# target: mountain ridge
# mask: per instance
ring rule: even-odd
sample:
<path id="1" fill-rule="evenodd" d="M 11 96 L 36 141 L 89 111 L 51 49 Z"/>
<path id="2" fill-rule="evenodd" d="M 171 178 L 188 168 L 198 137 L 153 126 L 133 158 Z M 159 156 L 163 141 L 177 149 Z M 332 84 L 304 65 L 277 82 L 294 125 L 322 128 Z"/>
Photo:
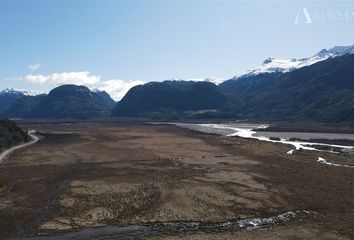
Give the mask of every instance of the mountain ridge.
<path id="1" fill-rule="evenodd" d="M 101 97 L 84 86 L 70 85 L 62 85 L 50 91 L 48 95 L 43 101 L 33 108 L 29 115 L 30 118 L 57 118 L 61 119 L 74 118 L 85 119 L 106 117 L 109 116 L 109 108 Z"/>
<path id="2" fill-rule="evenodd" d="M 110 114 L 110 109 L 112 109 L 115 103 L 106 92 L 101 92 L 95 93 L 84 86 L 70 85 L 62 85 L 51 90 L 48 95 L 46 94 L 31 96 L 25 96 L 22 92 L 2 114 L 2 116 L 14 118 L 46 118 L 71 119 L 69 118 L 78 119 L 90 119 L 108 117 Z"/>
<path id="3" fill-rule="evenodd" d="M 314 64 L 321 61 L 327 60 L 327 59 L 354 53 L 354 44 L 347 46 L 337 46 L 333 47 L 328 50 L 327 49 L 323 49 L 310 57 L 298 59 L 292 58 L 294 59 L 283 59 L 271 58 L 271 57 L 267 59 L 259 66 L 247 71 L 246 73 L 238 77 L 242 77 L 254 75 L 263 73 L 282 72 L 287 72 Z M 233 78 L 237 78 L 236 76 Z"/>
<path id="4" fill-rule="evenodd" d="M 112 116 L 137 117 L 145 117 L 149 116 L 155 118 L 179 118 L 200 110 L 220 110 L 226 105 L 228 101 L 227 97 L 220 92 L 215 84 L 208 82 L 180 81 L 170 81 L 156 82 L 151 82 L 143 85 L 139 85 L 132 88 L 128 92 L 118 104 L 112 112 Z"/>
<path id="5" fill-rule="evenodd" d="M 302 61 L 306 63 L 297 68 L 280 71 L 267 71 L 256 74 L 247 74 L 229 79 L 218 85 L 207 81 L 169 80 L 161 82 L 150 82 L 131 88 L 119 103 L 113 101 L 107 92 L 91 90 L 84 86 L 68 85 L 63 85 L 53 89 L 47 96 L 31 96 L 19 91 L 8 89 L 0 92 L 0 100 L 9 97 L 2 106 L 11 105 L 4 114 L 10 117 L 43 118 L 58 118 L 93 119 L 113 117 L 138 117 L 169 120 L 184 119 L 235 119 L 300 121 L 354 121 L 354 87 L 352 79 L 354 75 L 354 45 L 334 47 L 328 50 L 324 49 L 311 57 L 293 61 Z M 265 60 L 264 64 L 275 63 L 273 58 Z"/>
<path id="6" fill-rule="evenodd" d="M 220 90 L 230 97 L 237 97 L 242 102 L 242 118 L 261 120 L 275 120 L 306 121 L 341 122 L 354 120 L 354 83 L 352 79 L 354 75 L 354 54 L 345 54 L 345 55 L 327 59 L 318 63 L 288 72 L 284 73 L 278 72 L 246 76 L 228 80 L 218 86 Z"/>

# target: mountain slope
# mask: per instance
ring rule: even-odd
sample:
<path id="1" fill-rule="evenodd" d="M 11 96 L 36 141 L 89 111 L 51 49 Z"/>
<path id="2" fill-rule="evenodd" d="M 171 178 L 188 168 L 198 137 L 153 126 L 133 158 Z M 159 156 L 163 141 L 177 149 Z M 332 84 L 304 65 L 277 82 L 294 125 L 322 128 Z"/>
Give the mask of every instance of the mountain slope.
<path id="1" fill-rule="evenodd" d="M 226 81 L 218 86 L 220 90 L 229 95 L 238 98 L 242 103 L 242 118 L 269 120 L 305 120 L 328 121 L 332 122 L 341 121 L 354 121 L 354 54 L 347 54 L 345 55 L 328 59 L 309 66 L 305 67 L 286 73 L 266 73 L 250 76 L 250 75 Z"/>
<path id="2" fill-rule="evenodd" d="M 45 94 L 40 94 L 42 95 L 32 96 L 24 96 L 16 100 L 2 115 L 3 116 L 10 118 L 26 118 L 31 112 L 41 101 L 45 99 L 47 95 Z"/>
<path id="3" fill-rule="evenodd" d="M 0 92 L 0 115 L 6 111 L 16 100 L 25 96 L 34 96 L 39 95 L 37 92 L 20 90 L 10 89 L 6 89 Z"/>
<path id="4" fill-rule="evenodd" d="M 24 96 L 24 93 L 10 89 L 7 89 L 0 92 L 0 115 L 8 109 L 11 105 L 13 103 L 17 100 L 16 99 L 20 98 Z"/>
<path id="5" fill-rule="evenodd" d="M 98 96 L 102 98 L 104 102 L 108 105 L 110 109 L 113 109 L 116 105 L 116 103 L 106 91 L 101 91 L 98 90 L 94 91 Z"/>
<path id="6" fill-rule="evenodd" d="M 70 85 L 63 85 L 52 90 L 28 115 L 28 117 L 35 118 L 45 118 L 68 119 L 88 119 L 101 118 L 109 116 L 110 114 L 109 106 L 107 104 L 100 96 L 95 93 L 91 91 L 86 87 L 82 86 Z"/>
<path id="7" fill-rule="evenodd" d="M 129 90 L 128 92 L 118 104 L 112 112 L 112 116 L 150 116 L 155 113 L 160 116 L 173 117 L 177 117 L 184 114 L 189 111 L 190 112 L 209 109 L 221 109 L 227 104 L 228 100 L 217 88 L 214 84 L 207 82 L 179 81 L 165 81 L 163 82 L 152 82 L 142 85 L 136 86 Z"/>

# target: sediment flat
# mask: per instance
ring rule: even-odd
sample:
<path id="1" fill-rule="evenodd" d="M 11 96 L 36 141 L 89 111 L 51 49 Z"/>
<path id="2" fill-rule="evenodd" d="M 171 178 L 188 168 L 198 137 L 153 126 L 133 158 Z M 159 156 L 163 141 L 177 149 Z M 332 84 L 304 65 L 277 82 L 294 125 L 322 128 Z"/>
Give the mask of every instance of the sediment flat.
<path id="1" fill-rule="evenodd" d="M 187 234 L 170 234 L 146 236 L 151 239 L 354 239 L 354 169 L 331 166 L 317 163 L 317 152 L 305 151 L 297 151 L 291 155 L 286 154 L 292 146 L 259 141 L 252 139 L 233 138 L 200 133 L 170 125 L 151 125 L 140 123 L 68 123 L 36 124 L 26 123 L 25 127 L 39 132 L 44 136 L 36 144 L 16 151 L 6 158 L 0 167 L 0 236 L 4 238 L 13 238 L 27 236 L 36 236 L 40 233 L 52 235 L 108 226 L 127 226 L 161 222 L 191 221 L 210 222 L 223 222 L 233 219 L 275 216 L 289 211 L 306 210 L 317 213 L 305 218 L 292 220 L 269 228 L 215 233 L 202 232 Z M 354 163 L 353 154 L 328 155 L 323 158 L 332 157 Z"/>

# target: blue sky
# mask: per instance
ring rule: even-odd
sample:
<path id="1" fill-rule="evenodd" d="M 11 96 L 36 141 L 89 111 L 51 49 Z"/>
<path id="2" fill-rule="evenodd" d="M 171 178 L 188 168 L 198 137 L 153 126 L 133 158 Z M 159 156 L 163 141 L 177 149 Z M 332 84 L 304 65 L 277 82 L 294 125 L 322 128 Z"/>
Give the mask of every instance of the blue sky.
<path id="1" fill-rule="evenodd" d="M 335 2 L 263 1 L 258 2 L 252 1 L 137 1 L 133 2 L 115 1 L 96 2 L 92 1 L 45 1 L 7 2 L 0 2 L 0 89 L 11 88 L 46 91 L 60 84 L 70 82 L 109 90 L 118 100 L 132 85 L 148 81 L 159 81 L 167 79 L 192 79 L 215 78 L 226 79 L 242 73 L 258 65 L 267 57 L 286 58 L 300 58 L 310 56 L 323 48 L 328 48 L 338 45 L 354 45 L 354 1 Z M 312 24 L 304 24 L 303 8 L 307 9 L 312 19 Z M 300 24 L 293 23 L 300 10 Z"/>

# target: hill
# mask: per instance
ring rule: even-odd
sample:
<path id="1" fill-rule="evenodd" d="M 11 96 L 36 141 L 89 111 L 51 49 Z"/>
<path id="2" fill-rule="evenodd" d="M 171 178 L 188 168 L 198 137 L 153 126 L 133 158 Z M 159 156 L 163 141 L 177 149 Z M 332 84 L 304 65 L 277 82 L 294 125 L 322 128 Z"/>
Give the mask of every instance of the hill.
<path id="1" fill-rule="evenodd" d="M 2 115 L 7 117 L 10 118 L 26 118 L 30 114 L 34 107 L 36 107 L 42 100 L 46 98 L 47 94 L 41 94 L 43 95 L 33 96 L 24 96 L 15 100 L 15 101 Z"/>
<path id="2" fill-rule="evenodd" d="M 188 116 L 196 111 L 205 110 L 216 110 L 221 111 L 228 105 L 229 101 L 226 96 L 223 95 L 213 83 L 207 82 L 179 81 L 165 81 L 163 82 L 152 82 L 142 85 L 136 86 L 129 90 L 127 94 L 123 98 L 117 105 L 112 112 L 112 116 L 146 117 L 159 118 L 174 119 Z"/>
<path id="3" fill-rule="evenodd" d="M 6 111 L 16 100 L 26 95 L 23 92 L 14 90 L 12 89 L 6 89 L 0 92 L 0 115 Z"/>
<path id="4" fill-rule="evenodd" d="M 54 89 L 37 105 L 31 110 L 27 117 L 34 118 L 63 119 L 91 119 L 107 117 L 110 115 L 110 108 L 108 104 L 96 93 L 91 91 L 86 87 L 82 86 L 70 85 L 64 85 Z"/>
<path id="5" fill-rule="evenodd" d="M 24 142 L 28 142 L 30 140 L 30 136 L 23 130 L 19 127 L 18 127 L 16 123 L 7 119 L 0 119 L 0 152 L 10 147 Z"/>

